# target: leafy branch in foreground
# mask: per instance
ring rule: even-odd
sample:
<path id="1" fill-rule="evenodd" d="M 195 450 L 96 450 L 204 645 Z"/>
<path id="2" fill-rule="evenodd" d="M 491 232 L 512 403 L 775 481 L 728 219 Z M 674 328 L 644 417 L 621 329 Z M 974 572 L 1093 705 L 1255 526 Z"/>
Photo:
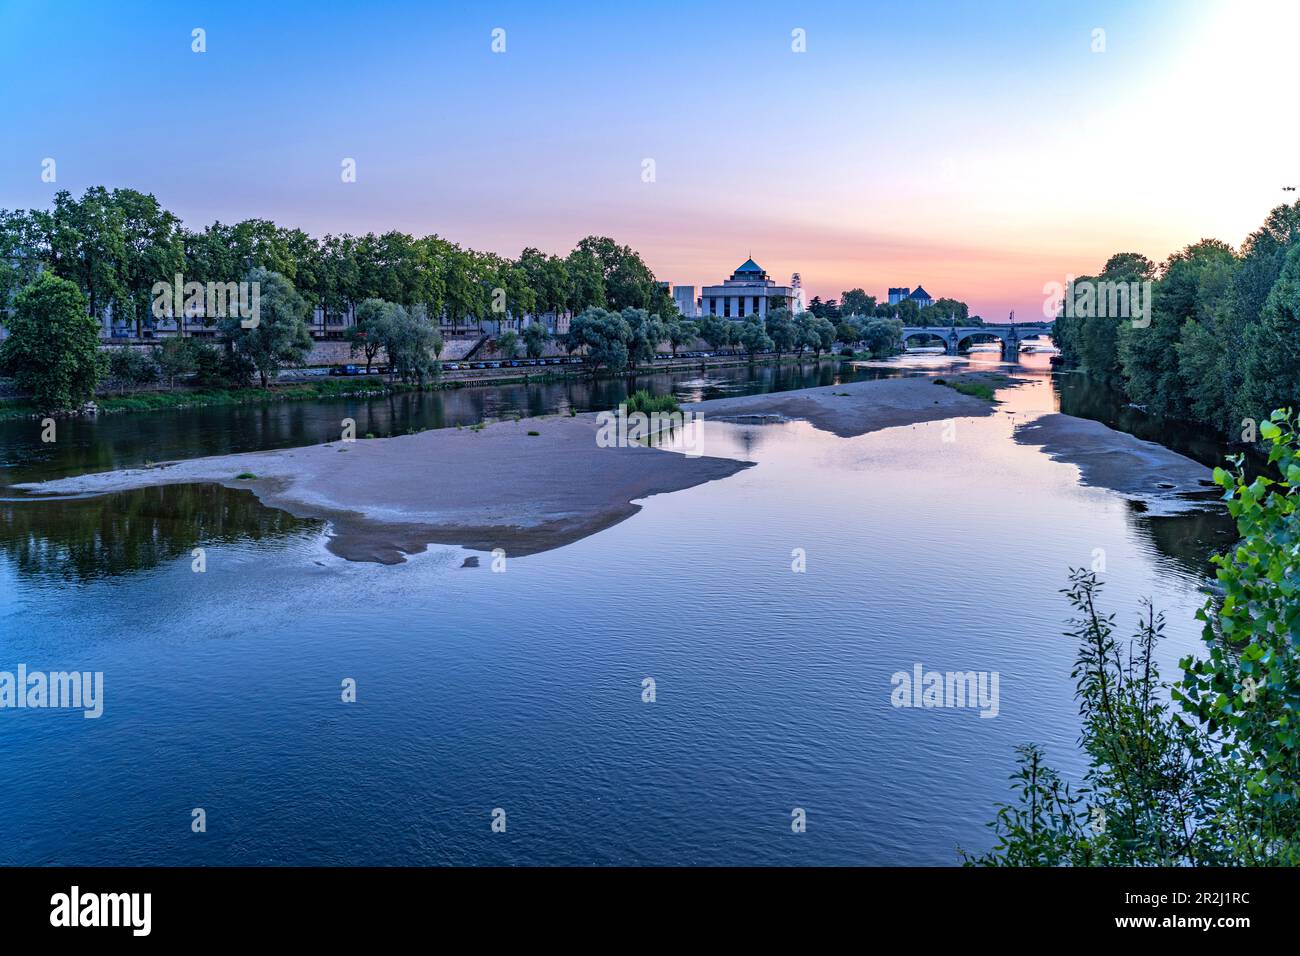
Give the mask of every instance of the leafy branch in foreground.
<path id="1" fill-rule="evenodd" d="M 1089 760 L 1083 788 L 1074 793 L 1044 761 L 1043 750 L 1031 744 L 1018 748 L 1017 771 L 1011 778 L 1018 802 L 1001 805 L 991 827 L 997 837 L 993 849 L 983 855 L 962 854 L 966 865 L 1108 865 L 1294 865 L 1300 861 L 1300 644 L 1300 518 L 1296 510 L 1300 471 L 1295 420 L 1289 411 L 1277 411 L 1261 430 L 1281 477 L 1248 479 L 1238 458 L 1233 471 L 1214 471 L 1241 537 L 1234 549 L 1214 559 L 1225 597 L 1209 599 L 1199 613 L 1209 657 L 1179 661 L 1184 676 L 1171 685 L 1161 683 L 1154 653 L 1164 629 L 1164 618 L 1146 601 L 1134 636 L 1126 643 L 1115 637 L 1115 618 L 1098 610 L 1099 583 L 1092 572 L 1073 570 L 1065 593 L 1077 613 L 1067 634 L 1079 647 L 1073 674 L 1082 722 L 1080 744 Z"/>

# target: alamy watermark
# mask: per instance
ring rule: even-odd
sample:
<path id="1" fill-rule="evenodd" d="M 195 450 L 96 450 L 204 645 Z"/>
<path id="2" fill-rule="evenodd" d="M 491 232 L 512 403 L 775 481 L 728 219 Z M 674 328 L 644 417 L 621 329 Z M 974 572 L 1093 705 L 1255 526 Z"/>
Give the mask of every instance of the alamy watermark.
<path id="1" fill-rule="evenodd" d="M 1131 320 L 1133 328 L 1148 328 L 1151 318 L 1153 281 L 1149 280 L 1139 281 L 1122 281 L 1087 279 L 1080 280 L 1068 275 L 1065 284 L 1053 281 L 1043 285 L 1044 302 L 1043 313 L 1049 321 L 1060 315 L 1069 318 L 1118 318 Z"/>
<path id="2" fill-rule="evenodd" d="M 673 450 L 680 451 L 691 458 L 703 455 L 703 415 L 693 411 L 653 412 L 627 411 L 627 405 L 620 405 L 617 410 L 599 412 L 596 417 L 599 426 L 596 437 L 597 447 L 621 447 L 672 442 Z"/>
<path id="3" fill-rule="evenodd" d="M 173 282 L 159 281 L 152 286 L 151 293 L 153 297 L 152 312 L 155 319 L 166 319 L 188 317 L 224 318 L 238 316 L 241 320 L 241 328 L 256 329 L 260 322 L 260 282 L 209 282 L 205 284 L 197 281 L 185 282 L 182 274 L 176 273 Z"/>
<path id="4" fill-rule="evenodd" d="M 0 709 L 81 709 L 86 719 L 98 719 L 103 713 L 103 672 L 53 671 L 29 671 L 26 664 L 19 664 L 16 672 L 0 671 Z"/>
<path id="5" fill-rule="evenodd" d="M 896 708 L 978 708 L 980 718 L 993 718 L 999 714 L 999 672 L 976 671 L 956 672 L 925 671 L 922 664 L 915 663 L 911 672 L 899 671 L 892 675 L 891 704 Z"/>

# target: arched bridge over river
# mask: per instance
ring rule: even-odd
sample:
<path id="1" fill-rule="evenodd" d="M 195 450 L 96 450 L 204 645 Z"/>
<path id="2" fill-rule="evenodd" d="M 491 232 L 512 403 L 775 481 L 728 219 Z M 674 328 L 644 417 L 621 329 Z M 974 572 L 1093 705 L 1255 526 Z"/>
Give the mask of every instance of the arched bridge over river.
<path id="1" fill-rule="evenodd" d="M 1018 353 L 1022 344 L 1028 340 L 1050 338 L 1052 330 L 1051 324 L 1037 324 L 1029 326 L 1020 326 L 1013 324 L 989 324 L 991 325 L 956 327 L 948 326 L 926 327 L 904 327 L 903 332 L 904 346 L 908 345 L 911 339 L 937 339 L 941 341 L 947 354 L 954 355 L 969 349 L 971 345 L 993 342 L 1000 343 L 1003 354 L 1013 356 Z"/>

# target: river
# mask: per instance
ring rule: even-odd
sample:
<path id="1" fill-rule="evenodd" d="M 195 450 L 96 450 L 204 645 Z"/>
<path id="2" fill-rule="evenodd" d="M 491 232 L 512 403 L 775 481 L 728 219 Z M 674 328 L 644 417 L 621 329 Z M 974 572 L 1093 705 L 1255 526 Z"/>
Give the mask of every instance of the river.
<path id="1" fill-rule="evenodd" d="M 577 864 L 955 864 L 957 846 L 985 849 L 995 802 L 1006 800 L 1015 744 L 1036 740 L 1069 777 L 1081 773 L 1063 588 L 1068 569 L 1104 560 L 1105 603 L 1128 629 L 1145 595 L 1168 615 L 1163 668 L 1200 644 L 1194 615 L 1209 553 L 1230 540 L 1228 523 L 1215 511 L 1156 517 L 1110 491 L 1079 485 L 1077 469 L 1012 440 L 1013 427 L 1049 410 L 1078 411 L 1141 432 L 1142 423 L 1076 377 L 1049 375 L 1045 355 L 1022 358 L 1027 384 L 999 391 L 1003 403 L 991 418 L 958 420 L 952 442 L 940 421 L 841 439 L 799 421 L 765 426 L 707 422 L 709 452 L 758 462 L 732 478 L 648 499 L 633 518 L 570 545 L 492 567 L 492 558 L 441 545 L 394 567 L 346 562 L 325 550 L 326 526 L 261 506 L 249 492 L 179 485 L 90 499 L 0 502 L 0 669 L 103 671 L 103 717 L 53 710 L 0 710 L 0 756 L 8 781 L 0 800 L 0 864 Z M 358 434 L 386 435 L 502 417 L 609 408 L 635 387 L 697 399 L 957 367 L 950 358 L 909 356 L 881 368 L 839 364 L 723 369 L 597 382 L 571 381 L 345 400 L 118 415 L 61 423 L 58 442 L 41 443 L 36 422 L 0 422 L 0 482 L 5 485 L 169 459 L 315 443 L 337 436 L 340 418 L 355 418 Z M 891 675 L 922 668 L 999 676 L 997 712 L 892 707 Z M 1163 429 L 1161 439 L 1203 460 L 1218 456 L 1213 441 Z M 340 700 L 344 680 L 356 681 L 356 702 Z M 191 830 L 196 808 L 205 811 L 206 833 Z M 791 831 L 796 810 L 806 813 L 807 832 Z M 204 548 L 205 571 L 195 574 L 193 548 Z M 503 833 L 491 828 L 496 809 L 509 821 Z"/>

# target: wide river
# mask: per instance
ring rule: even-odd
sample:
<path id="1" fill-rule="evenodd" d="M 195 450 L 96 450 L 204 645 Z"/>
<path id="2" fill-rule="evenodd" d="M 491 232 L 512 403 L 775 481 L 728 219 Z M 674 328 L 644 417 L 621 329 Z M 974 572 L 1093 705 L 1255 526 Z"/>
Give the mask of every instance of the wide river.
<path id="1" fill-rule="evenodd" d="M 1195 616 L 1209 552 L 1231 540 L 1218 513 L 1154 517 L 1113 492 L 1080 485 L 1077 468 L 1012 440 L 1013 426 L 1060 408 L 1143 431 L 1141 420 L 1070 376 L 1051 377 L 1044 355 L 1020 361 L 1031 383 L 1003 390 L 994 416 L 895 428 L 843 440 L 802 422 L 758 426 L 706 421 L 706 452 L 758 462 L 728 479 L 648 499 L 634 517 L 571 545 L 493 566 L 492 557 L 438 544 L 398 566 L 346 562 L 325 550 L 326 526 L 262 507 L 249 492 L 178 486 L 96 498 L 34 502 L 0 491 L 0 669 L 103 671 L 103 717 L 90 721 L 74 710 L 0 710 L 0 864 L 956 864 L 958 847 L 986 849 L 995 802 L 1007 799 L 1015 745 L 1035 740 L 1071 779 L 1081 773 L 1064 587 L 1069 569 L 1104 559 L 1105 604 L 1127 631 L 1147 595 L 1168 615 L 1163 668 L 1199 645 Z M 119 415 L 62 424 L 58 442 L 42 443 L 36 421 L 0 423 L 0 485 L 185 457 L 313 443 L 336 437 L 341 417 L 356 418 L 360 435 L 617 404 L 629 384 L 614 380 L 479 388 L 377 399 Z M 642 378 L 634 384 L 688 400 L 948 368 L 944 357 L 906 357 L 884 370 L 839 365 L 719 370 Z M 929 670 L 997 673 L 998 711 L 892 707 L 892 673 Z M 1206 438 L 1163 435 L 1180 450 L 1208 460 L 1218 452 Z M 356 702 L 341 701 L 342 681 L 356 680 Z M 206 833 L 192 832 L 194 809 L 206 811 Z M 792 832 L 795 808 L 806 812 L 807 832 Z M 206 572 L 192 571 L 197 547 L 206 550 Z M 505 810 L 506 832 L 492 830 L 495 809 Z M 429 464 L 430 495 L 437 495 L 438 465 Z M 642 701 L 645 678 L 654 679 L 654 702 Z"/>

